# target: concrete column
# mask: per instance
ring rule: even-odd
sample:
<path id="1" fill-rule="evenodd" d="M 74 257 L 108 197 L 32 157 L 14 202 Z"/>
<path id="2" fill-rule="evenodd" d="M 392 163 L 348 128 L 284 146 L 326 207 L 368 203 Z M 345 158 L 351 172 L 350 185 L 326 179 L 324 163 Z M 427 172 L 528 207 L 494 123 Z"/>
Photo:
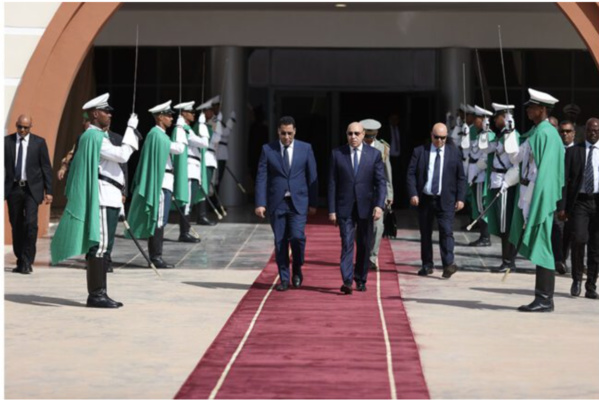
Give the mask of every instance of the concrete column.
<path id="1" fill-rule="evenodd" d="M 232 46 L 216 46 L 211 48 L 211 86 L 212 90 L 209 96 L 221 95 L 221 108 L 225 124 L 234 110 L 238 119 L 235 127 L 230 135 L 228 143 L 228 157 L 227 166 L 241 183 L 245 189 L 249 191 L 249 184 L 246 179 L 248 170 L 247 161 L 247 154 L 249 129 L 247 121 L 247 96 L 246 92 L 247 84 L 247 60 L 245 48 Z M 227 206 L 234 206 L 245 205 L 249 198 L 241 192 L 231 174 L 225 171 L 220 188 L 219 194 L 223 203 Z"/>
<path id="2" fill-rule="evenodd" d="M 456 117 L 456 111 L 459 107 L 460 103 L 464 103 L 463 70 L 463 65 L 465 66 L 466 90 L 466 103 L 473 105 L 472 89 L 475 77 L 475 72 L 472 68 L 471 63 L 471 49 L 465 48 L 446 48 L 441 50 L 440 61 L 440 75 L 441 105 L 443 113 L 451 112 L 452 116 Z"/>

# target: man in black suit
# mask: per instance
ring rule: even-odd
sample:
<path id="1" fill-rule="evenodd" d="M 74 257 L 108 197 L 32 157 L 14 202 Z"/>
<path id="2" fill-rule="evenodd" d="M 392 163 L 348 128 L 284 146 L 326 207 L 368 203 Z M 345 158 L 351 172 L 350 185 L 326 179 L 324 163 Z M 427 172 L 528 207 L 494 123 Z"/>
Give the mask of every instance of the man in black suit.
<path id="1" fill-rule="evenodd" d="M 579 296 L 581 292 L 584 261 L 584 248 L 587 244 L 587 276 L 585 298 L 597 299 L 596 285 L 599 266 L 599 129 L 599 119 L 592 118 L 587 121 L 586 128 L 586 141 L 567 149 L 565 163 L 565 175 L 566 183 L 563 189 L 563 196 L 558 205 L 558 219 L 570 221 L 571 229 L 572 277 L 571 296 Z"/>
<path id="2" fill-rule="evenodd" d="M 38 227 L 38 207 L 44 200 L 46 204 L 52 203 L 52 172 L 47 145 L 44 139 L 31 133 L 32 121 L 30 116 L 20 115 L 16 123 L 17 132 L 5 137 L 4 147 L 5 163 L 5 199 L 8 205 L 10 223 L 12 228 L 13 248 L 14 253 L 17 258 L 17 266 L 12 272 L 24 274 L 29 274 L 33 272 L 32 268 L 35 258 Z"/>
<path id="3" fill-rule="evenodd" d="M 457 270 L 457 266 L 454 262 L 454 240 L 452 227 L 456 211 L 461 210 L 464 206 L 466 187 L 466 180 L 460 154 L 457 148 L 451 144 L 447 144 L 448 133 L 446 125 L 442 123 L 438 123 L 433 126 L 431 137 L 432 144 L 420 146 L 414 150 L 408 170 L 407 187 L 411 205 L 418 207 L 419 222 L 421 238 L 421 249 L 422 267 L 417 275 L 425 276 L 433 273 L 434 268 L 432 244 L 432 227 L 433 217 L 437 218 L 439 230 L 439 239 L 443 268 L 443 278 L 450 278 Z"/>
<path id="4" fill-rule="evenodd" d="M 348 144 L 335 148 L 332 152 L 329 175 L 328 194 L 329 220 L 339 226 L 342 244 L 340 265 L 343 283 L 340 291 L 346 294 L 352 294 L 352 284 L 355 278 L 357 291 L 366 291 L 366 284 L 368 271 L 370 264 L 369 258 L 372 246 L 373 226 L 374 221 L 382 218 L 386 197 L 386 187 L 387 183 L 380 151 L 364 143 L 365 132 L 363 126 L 357 122 L 349 124 L 347 131 L 347 138 Z M 354 250 L 354 240 L 356 244 L 356 252 L 355 275 L 353 262 Z"/>

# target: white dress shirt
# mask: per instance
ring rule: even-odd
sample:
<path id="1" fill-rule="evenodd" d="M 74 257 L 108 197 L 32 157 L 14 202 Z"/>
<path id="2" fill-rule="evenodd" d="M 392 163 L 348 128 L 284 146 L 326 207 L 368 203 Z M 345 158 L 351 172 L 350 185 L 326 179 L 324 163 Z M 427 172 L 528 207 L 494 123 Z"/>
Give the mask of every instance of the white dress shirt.
<path id="1" fill-rule="evenodd" d="M 364 143 L 362 143 L 356 148 L 355 148 L 350 145 L 351 157 L 352 168 L 354 168 L 354 154 L 356 149 L 357 149 L 358 157 L 358 166 L 360 163 Z"/>
<path id="2" fill-rule="evenodd" d="M 188 145 L 188 179 L 193 179 L 197 180 L 201 182 L 201 155 L 200 150 L 203 149 L 208 148 L 209 144 L 209 139 L 206 137 L 201 137 L 194 134 L 193 130 L 188 130 Z"/>
<path id="3" fill-rule="evenodd" d="M 293 140 L 289 146 L 288 146 L 287 150 L 289 162 L 289 168 L 291 168 L 293 157 L 293 152 L 294 142 Z M 281 150 L 281 154 L 282 158 L 285 158 L 284 154 L 285 146 L 279 141 L 280 142 Z M 291 195 L 290 191 L 286 191 L 285 195 L 283 196 L 287 197 L 290 197 Z"/>
<path id="4" fill-rule="evenodd" d="M 15 163 L 15 169 L 17 163 L 19 148 L 21 141 L 23 146 L 22 153 L 21 177 L 21 180 L 25 181 L 27 180 L 26 169 L 27 151 L 30 137 L 29 132 L 25 137 L 21 137 L 18 133 L 17 136 L 16 146 Z M 23 141 L 20 140 L 23 138 Z"/>
<path id="5" fill-rule="evenodd" d="M 439 186 L 439 190 L 438 194 L 432 194 L 432 184 L 434 173 L 434 168 L 435 160 L 437 156 L 437 147 L 431 144 L 430 149 L 428 172 L 427 181 L 423 190 L 424 193 L 428 195 L 440 195 L 442 188 L 443 167 L 444 157 L 444 146 L 440 148 L 439 156 L 440 158 L 440 167 Z"/>
<path id="6" fill-rule="evenodd" d="M 586 169 L 586 162 L 588 158 L 590 148 L 593 147 L 592 161 L 591 161 L 593 169 L 594 175 L 594 194 L 599 193 L 599 143 L 592 144 L 585 140 L 585 163 L 583 167 L 583 178 L 581 183 L 581 187 L 579 192 L 586 193 L 585 188 L 585 180 L 584 173 Z"/>

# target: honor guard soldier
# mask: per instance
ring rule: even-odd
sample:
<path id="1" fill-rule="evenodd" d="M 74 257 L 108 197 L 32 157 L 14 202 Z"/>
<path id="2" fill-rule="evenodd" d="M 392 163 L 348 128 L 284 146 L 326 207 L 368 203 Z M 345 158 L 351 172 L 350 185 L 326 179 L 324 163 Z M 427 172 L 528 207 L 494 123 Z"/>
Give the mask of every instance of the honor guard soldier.
<path id="1" fill-rule="evenodd" d="M 564 150 L 556 129 L 548 121 L 549 110 L 559 101 L 551 95 L 529 88 L 530 100 L 525 103 L 528 118 L 534 122 L 534 126 L 523 136 L 527 139 L 518 147 L 515 133 L 508 134 L 504 144 L 505 149 L 514 165 L 520 164 L 521 179 L 517 195 L 518 207 L 514 212 L 510 234 L 510 242 L 516 246 L 517 251 L 536 265 L 535 297 L 532 303 L 519 307 L 518 311 L 529 312 L 549 312 L 554 310 L 553 298 L 555 283 L 555 263 L 551 245 L 551 235 L 554 213 L 557 203 L 561 199 L 564 180 Z"/>
<path id="2" fill-rule="evenodd" d="M 495 140 L 495 134 L 490 130 L 489 117 L 494 114 L 478 106 L 474 106 L 474 113 L 475 117 L 471 129 L 468 172 L 468 184 L 471 189 L 470 199 L 472 219 L 476 219 L 485 208 L 488 203 L 487 168 L 493 155 L 487 155 L 484 151 L 488 147 L 490 142 Z M 488 226 L 488 218 L 485 216 L 478 220 L 480 236 L 477 240 L 467 245 L 474 247 L 486 247 L 491 245 L 490 236 Z"/>
<path id="3" fill-rule="evenodd" d="M 210 195 L 210 189 L 214 172 L 217 167 L 217 162 L 215 153 L 215 149 L 211 147 L 210 141 L 213 136 L 212 121 L 214 114 L 211 99 L 196 108 L 200 113 L 195 131 L 202 137 L 208 136 L 209 147 L 201 150 L 201 156 L 206 178 L 206 182 L 202 181 L 202 187 L 206 196 Z M 201 197 L 198 206 L 197 223 L 201 225 L 214 226 L 217 222 L 210 220 L 207 215 L 207 200 Z"/>
<path id="4" fill-rule="evenodd" d="M 212 127 L 212 131 L 209 150 L 213 150 L 217 163 L 217 176 L 212 178 L 213 188 L 214 192 L 212 197 L 213 203 L 217 209 L 222 209 L 222 207 L 217 196 L 225 169 L 226 164 L 226 160 L 219 159 L 219 149 L 224 141 L 226 148 L 228 145 L 228 135 L 225 134 L 225 126 L 223 122 L 223 116 L 221 110 L 221 102 L 220 95 L 217 95 L 210 99 L 212 118 L 207 119 L 208 125 Z"/>
<path id="5" fill-rule="evenodd" d="M 126 163 L 133 152 L 138 149 L 138 139 L 135 132 L 138 122 L 137 116 L 133 113 L 128 121 L 126 130 L 120 147 L 112 144 L 106 131 L 110 125 L 112 107 L 108 105 L 109 94 L 107 93 L 85 103 L 83 107 L 90 119 L 90 126 L 80 137 L 76 151 L 72 160 L 66 186 L 67 205 L 51 244 L 52 263 L 55 264 L 72 256 L 87 253 L 87 285 L 89 295 L 87 301 L 87 307 L 114 308 L 122 307 L 122 303 L 112 300 L 107 293 L 107 261 L 105 257 L 109 247 L 113 242 L 120 212 L 123 208 L 122 199 L 122 192 L 125 181 L 124 174 L 119 164 Z"/>
<path id="6" fill-rule="evenodd" d="M 200 239 L 193 236 L 190 232 L 189 216 L 193 205 L 197 203 L 204 194 L 200 189 L 200 184 L 206 181 L 205 172 L 205 168 L 202 170 L 201 150 L 205 149 L 209 146 L 209 141 L 208 137 L 200 137 L 195 134 L 191 127 L 195 120 L 195 116 L 193 106 L 195 102 L 191 101 L 175 105 L 174 109 L 179 111 L 185 122 L 182 128 L 185 132 L 188 144 L 184 152 L 173 157 L 173 162 L 175 169 L 175 183 L 173 196 L 182 208 L 184 216 L 179 218 L 180 230 L 180 235 L 178 240 L 182 242 L 195 243 L 200 242 Z M 174 130 L 171 137 L 172 141 L 176 141 L 177 130 Z M 204 171 L 204 177 L 201 176 Z"/>
<path id="7" fill-rule="evenodd" d="M 217 188 L 220 188 L 220 184 L 222 181 L 228 159 L 228 144 L 230 140 L 230 135 L 232 131 L 236 124 L 236 114 L 234 110 L 222 129 L 221 137 L 216 150 L 216 155 L 218 167 L 218 184 Z"/>
<path id="8" fill-rule="evenodd" d="M 129 214 L 129 223 L 134 236 L 141 239 L 148 238 L 148 249 L 151 262 L 158 268 L 173 268 L 174 266 L 165 262 L 162 258 L 164 228 L 168 222 L 172 194 L 174 187 L 174 172 L 170 154 L 178 155 L 184 152 L 187 142 L 183 128 L 185 121 L 181 115 L 177 121 L 178 128 L 176 142 L 171 141 L 165 130 L 172 125 L 174 111 L 170 108 L 171 100 L 148 110 L 154 117 L 156 124 L 149 132 L 145 138 L 133 183 L 133 194 Z"/>
<path id="9" fill-rule="evenodd" d="M 381 154 L 385 169 L 386 186 L 387 192 L 385 206 L 390 207 L 393 203 L 394 193 L 393 195 L 392 172 L 390 161 L 390 145 L 384 141 L 377 138 L 378 132 L 382 125 L 377 120 L 371 119 L 365 119 L 360 122 L 365 131 L 364 142 L 378 150 Z M 384 229 L 384 219 L 379 219 L 374 222 L 373 230 L 372 247 L 370 254 L 370 268 L 375 270 L 379 269 L 378 254 Z"/>
<path id="10" fill-rule="evenodd" d="M 504 146 L 506 135 L 513 132 L 519 145 L 519 134 L 515 129 L 512 113 L 514 106 L 492 103 L 492 107 L 495 111 L 494 123 L 498 133 L 494 141 L 489 141 L 489 147 L 483 151 L 492 156 L 492 162 L 489 169 L 490 199 L 494 199 L 500 191 L 501 193 L 498 200 L 494 202 L 487 214 L 488 218 L 489 232 L 500 237 L 502 244 L 502 264 L 497 268 L 491 272 L 504 272 L 508 269 L 515 270 L 516 247 L 509 242 L 509 236 L 512 216 L 515 205 L 515 199 L 516 185 L 519 181 L 519 166 L 513 166 Z"/>

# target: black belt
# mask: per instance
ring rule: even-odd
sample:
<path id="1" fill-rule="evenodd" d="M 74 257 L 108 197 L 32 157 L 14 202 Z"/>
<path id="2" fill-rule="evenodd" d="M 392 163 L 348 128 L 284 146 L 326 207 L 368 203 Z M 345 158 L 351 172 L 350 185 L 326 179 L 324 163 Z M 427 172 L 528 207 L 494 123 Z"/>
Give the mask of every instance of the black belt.
<path id="1" fill-rule="evenodd" d="M 192 155 L 188 155 L 188 158 L 190 158 L 198 161 L 201 162 L 201 159 L 199 157 Z"/>
<path id="2" fill-rule="evenodd" d="M 500 169 L 492 168 L 492 171 L 496 173 L 500 173 L 503 174 L 507 173 L 507 169 Z"/>
<path id="3" fill-rule="evenodd" d="M 109 177 L 103 175 L 99 175 L 99 180 L 101 180 L 113 185 L 114 186 L 120 190 L 122 193 L 125 188 L 125 186 L 116 181 Z"/>
<path id="4" fill-rule="evenodd" d="M 478 159 L 469 158 L 469 163 L 473 163 L 476 164 L 478 160 Z"/>
<path id="5" fill-rule="evenodd" d="M 212 148 L 208 148 L 208 151 L 210 151 L 214 153 L 216 151 Z"/>
<path id="6" fill-rule="evenodd" d="M 439 195 L 429 195 L 424 193 L 422 194 L 423 198 L 427 198 L 435 200 L 441 198 L 441 196 Z"/>
<path id="7" fill-rule="evenodd" d="M 27 185 L 27 181 L 25 180 L 16 180 L 15 179 L 14 184 L 16 184 L 20 187 L 25 187 Z"/>
<path id="8" fill-rule="evenodd" d="M 223 145 L 227 146 L 229 144 L 226 142 L 221 141 L 220 140 L 219 145 Z"/>
<path id="9" fill-rule="evenodd" d="M 172 169 L 166 169 L 165 172 L 166 173 L 174 174 L 174 170 Z"/>
<path id="10" fill-rule="evenodd" d="M 577 200 L 581 201 L 596 200 L 599 198 L 599 193 L 590 194 L 586 193 L 579 193 L 577 197 Z"/>

